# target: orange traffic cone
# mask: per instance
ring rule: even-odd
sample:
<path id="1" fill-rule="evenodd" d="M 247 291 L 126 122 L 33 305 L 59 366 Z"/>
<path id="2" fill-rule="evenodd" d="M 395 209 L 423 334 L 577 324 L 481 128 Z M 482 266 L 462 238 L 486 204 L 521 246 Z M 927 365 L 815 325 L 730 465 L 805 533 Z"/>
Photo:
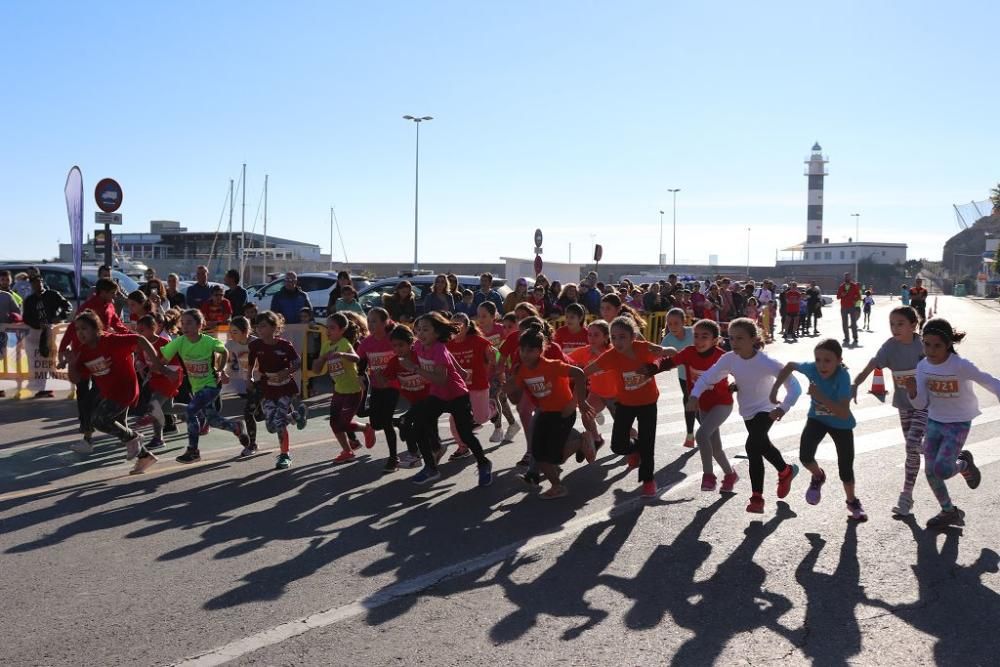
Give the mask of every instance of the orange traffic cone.
<path id="1" fill-rule="evenodd" d="M 871 388 L 869 393 L 877 397 L 880 401 L 884 402 L 887 394 L 882 369 L 876 367 L 874 374 Z"/>

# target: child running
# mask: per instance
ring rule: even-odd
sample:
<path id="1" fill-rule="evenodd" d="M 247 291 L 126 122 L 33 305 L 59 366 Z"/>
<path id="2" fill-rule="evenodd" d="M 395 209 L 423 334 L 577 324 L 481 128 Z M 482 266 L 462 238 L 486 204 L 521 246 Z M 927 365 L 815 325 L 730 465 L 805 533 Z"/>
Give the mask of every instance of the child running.
<path id="1" fill-rule="evenodd" d="M 369 427 L 375 431 L 382 431 L 386 439 L 389 455 L 384 465 L 383 473 L 395 472 L 399 466 L 397 435 L 393 423 L 395 412 L 399 397 L 399 383 L 394 379 L 387 379 L 384 374 L 389 363 L 395 355 L 389 336 L 397 324 L 390 320 L 389 312 L 379 306 L 370 310 L 367 316 L 369 335 L 358 344 L 357 353 L 363 364 L 367 368 L 369 379 Z"/>
<path id="2" fill-rule="evenodd" d="M 296 401 L 299 389 L 293 376 L 301 367 L 300 356 L 288 340 L 279 337 L 284 324 L 282 316 L 269 311 L 259 313 L 255 322 L 257 338 L 249 342 L 248 369 L 253 370 L 256 366 L 260 375 L 260 397 L 267 431 L 278 436 L 280 451 L 275 464 L 275 469 L 287 469 L 291 464 L 290 445 L 287 427 L 293 420 L 301 431 L 307 424 L 307 410 L 304 404 Z M 248 456 L 254 451 L 245 447 L 242 456 Z"/>
<path id="3" fill-rule="evenodd" d="M 963 450 L 973 420 L 980 412 L 971 382 L 975 382 L 1000 397 L 1000 379 L 981 370 L 971 362 L 957 354 L 954 345 L 964 340 L 965 334 L 954 329 L 949 322 L 941 318 L 933 318 L 924 323 L 922 336 L 925 358 L 918 363 L 915 378 L 907 381 L 909 395 L 914 408 L 928 410 L 927 429 L 924 442 L 925 475 L 941 507 L 941 512 L 927 521 L 927 528 L 942 528 L 952 525 L 964 525 L 964 512 L 952 504 L 945 481 L 960 472 L 970 489 L 977 489 L 981 481 L 981 473 L 971 452 Z"/>
<path id="4" fill-rule="evenodd" d="M 169 367 L 171 374 L 158 372 L 151 359 L 145 358 L 144 365 L 148 372 L 147 386 L 149 393 L 149 407 L 153 430 L 153 436 L 146 448 L 154 449 L 164 445 L 163 436 L 167 413 L 173 413 L 173 399 L 178 393 L 183 375 L 179 365 Z M 168 343 L 169 339 L 157 333 L 157 322 L 153 315 L 145 315 L 136 322 L 137 333 L 150 343 L 157 352 Z"/>
<path id="5" fill-rule="evenodd" d="M 680 308 L 673 308 L 667 312 L 666 323 L 666 331 L 660 346 L 673 348 L 679 352 L 694 344 L 693 327 L 684 326 L 686 316 L 684 310 Z M 695 446 L 695 423 L 697 415 L 697 410 L 689 410 L 687 406 L 689 399 L 689 386 L 685 366 L 682 364 L 677 366 L 678 377 L 683 399 L 686 433 L 685 440 L 682 446 L 690 448 Z"/>
<path id="6" fill-rule="evenodd" d="M 654 476 L 654 455 L 658 391 L 655 379 L 642 371 L 646 366 L 659 360 L 663 354 L 663 347 L 639 340 L 638 326 L 630 316 L 619 316 L 610 325 L 612 347 L 584 370 L 588 377 L 602 371 L 610 371 L 615 374 L 619 391 L 617 395 L 611 446 L 613 453 L 628 457 L 630 466 L 637 463 L 642 498 L 654 498 L 658 492 Z M 633 440 L 630 433 L 632 425 L 637 422 L 638 426 L 637 437 Z"/>
<path id="7" fill-rule="evenodd" d="M 830 436 L 836 448 L 839 476 L 843 484 L 850 520 L 865 522 L 867 517 L 860 500 L 855 496 L 854 459 L 854 429 L 857 423 L 850 409 L 852 387 L 849 374 L 842 360 L 842 347 L 835 339 L 826 339 L 819 342 L 814 349 L 814 362 L 800 363 L 788 362 L 775 379 L 771 393 L 771 400 L 775 403 L 779 386 L 796 370 L 810 381 L 808 392 L 812 399 L 806 424 L 801 434 L 799 456 L 802 463 L 813 475 L 805 496 L 806 502 L 815 506 L 821 501 L 821 489 L 826 480 L 826 473 L 817 463 L 815 457 L 818 446 L 826 435 Z"/>
<path id="8" fill-rule="evenodd" d="M 249 439 L 240 423 L 221 417 L 217 407 L 217 400 L 221 391 L 221 385 L 228 382 L 228 352 L 220 340 L 202 333 L 205 318 L 199 309 L 187 309 L 181 316 L 182 335 L 165 345 L 160 352 L 166 363 L 178 356 L 185 369 L 191 388 L 191 396 L 186 407 L 188 439 L 188 446 L 186 452 L 175 459 L 186 464 L 200 461 L 199 438 L 203 427 L 213 426 L 234 433 L 245 449 L 249 444 Z"/>
<path id="9" fill-rule="evenodd" d="M 344 313 L 335 313 L 327 318 L 327 339 L 321 350 L 320 356 L 314 363 L 312 371 L 319 375 L 325 367 L 333 382 L 333 391 L 330 404 L 330 422 L 332 431 L 342 450 L 332 461 L 337 465 L 355 461 L 354 449 L 361 447 L 350 440 L 349 435 L 363 430 L 366 447 L 371 448 L 375 445 L 375 432 L 371 425 L 363 426 L 354 421 L 363 397 L 363 390 L 357 365 L 360 359 L 353 346 L 359 331 L 354 322 L 348 319 Z"/>
<path id="10" fill-rule="evenodd" d="M 870 322 L 872 307 L 875 303 L 870 289 L 865 291 L 863 301 L 862 299 L 863 307 L 863 328 L 867 331 L 871 332 Z"/>
<path id="11" fill-rule="evenodd" d="M 782 364 L 759 350 L 759 334 L 756 324 L 745 318 L 737 318 L 729 323 L 729 334 L 732 351 L 725 354 L 695 382 L 690 392 L 691 399 L 699 399 L 701 395 L 732 374 L 738 388 L 737 396 L 740 415 L 744 420 L 748 435 L 745 446 L 748 460 L 752 494 L 746 512 L 759 514 L 764 512 L 763 488 L 765 473 L 765 459 L 778 471 L 777 498 L 784 498 L 789 493 L 792 481 L 798 471 L 796 466 L 787 464 L 767 434 L 775 421 L 780 420 L 795 403 L 801 394 L 799 383 L 791 376 L 785 382 L 785 398 L 779 406 L 776 400 L 768 400 L 774 377 L 782 370 Z"/>
<path id="12" fill-rule="evenodd" d="M 461 375 L 459 366 L 445 345 L 458 331 L 458 327 L 436 311 L 418 317 L 414 328 L 417 341 L 415 348 L 417 363 L 405 357 L 399 361 L 405 370 L 417 373 L 429 383 L 429 394 L 420 415 L 422 421 L 420 443 L 425 466 L 412 480 L 419 484 L 427 484 L 440 478 L 435 457 L 430 448 L 439 417 L 446 412 L 454 416 L 457 430 L 461 439 L 471 450 L 477 461 L 479 487 L 489 486 L 493 480 L 492 467 L 473 431 L 472 407 L 467 386 Z"/>
<path id="13" fill-rule="evenodd" d="M 564 315 L 565 324 L 556 329 L 553 339 L 562 349 L 568 355 L 577 349 L 588 346 L 588 331 L 584 326 L 586 312 L 583 306 L 577 303 L 572 303 L 566 306 Z"/>
<path id="14" fill-rule="evenodd" d="M 478 426 L 486 423 L 492 419 L 489 383 L 496 360 L 496 350 L 480 333 L 476 324 L 463 314 L 459 313 L 452 316 L 451 320 L 458 328 L 458 332 L 447 344 L 448 351 L 453 355 L 461 368 L 471 374 L 466 378 L 469 388 L 469 394 L 473 412 L 473 421 Z M 456 451 L 451 455 L 449 460 L 455 460 L 471 456 L 471 451 L 461 439 L 456 426 L 455 418 L 452 414 L 450 418 L 451 431 L 457 445 Z"/>
<path id="15" fill-rule="evenodd" d="M 403 468 L 414 468 L 419 466 L 422 460 L 420 452 L 419 440 L 422 436 L 422 422 L 419 416 L 424 402 L 429 394 L 427 381 L 416 372 L 404 370 L 399 359 L 406 358 L 417 364 L 416 355 L 412 348 L 415 340 L 411 330 L 403 326 L 395 326 L 389 335 L 394 354 L 388 362 L 383 374 L 386 381 L 396 381 L 400 388 L 400 396 L 407 401 L 408 406 L 399 423 L 399 435 L 407 445 L 407 451 L 399 455 L 399 466 Z M 436 428 L 432 435 L 435 440 L 431 448 L 437 459 L 442 452 Z"/>
<path id="16" fill-rule="evenodd" d="M 141 349 L 154 371 L 168 375 L 172 373 L 158 359 L 157 350 L 144 338 L 135 334 L 104 334 L 101 319 L 93 311 L 87 310 L 74 317 L 76 341 L 68 355 L 68 373 L 71 381 L 77 383 L 89 376 L 93 379 L 98 395 L 90 407 L 91 424 L 98 430 L 116 437 L 126 448 L 126 460 L 138 459 L 129 474 L 142 474 L 158 459 L 143 446 L 141 434 L 125 426 L 129 406 L 135 402 L 139 394 L 139 386 L 136 374 L 133 355 L 137 347 Z"/>
<path id="17" fill-rule="evenodd" d="M 703 467 L 702 491 L 716 491 L 717 478 L 714 473 L 713 460 L 718 463 L 724 475 L 720 491 L 724 493 L 732 493 L 739 476 L 734 471 L 723 449 L 720 431 L 722 425 L 732 412 L 733 400 L 728 381 L 723 379 L 701 393 L 699 398 L 689 398 L 685 411 L 694 409 L 698 411 L 700 423 L 696 436 Z M 720 359 L 725 352 L 718 346 L 721 339 L 719 323 L 703 318 L 694 324 L 693 331 L 694 344 L 679 351 L 668 347 L 665 353 L 671 355 L 659 365 L 662 371 L 683 365 L 686 372 L 689 393 L 700 376 Z"/>
<path id="18" fill-rule="evenodd" d="M 490 381 L 490 397 L 494 404 L 492 422 L 494 430 L 490 438 L 490 443 L 511 442 L 520 430 L 503 389 L 506 379 L 503 373 L 503 368 L 498 364 L 494 364 L 495 371 Z M 496 320 L 497 310 L 496 305 L 489 301 L 483 301 L 476 310 L 476 322 L 481 336 L 487 340 L 493 347 L 498 349 L 508 333 Z M 508 424 L 506 431 L 502 429 L 501 415 L 507 420 Z M 516 330 L 516 317 L 509 313 L 514 321 L 514 330 Z"/>
<path id="19" fill-rule="evenodd" d="M 604 445 L 604 439 L 596 427 L 605 423 L 603 412 L 605 408 L 613 415 L 615 398 L 619 392 L 616 375 L 608 371 L 600 371 L 589 377 L 587 401 L 594 413 L 580 413 L 585 430 L 585 438 L 589 437 L 594 444 L 596 451 Z M 587 327 L 589 345 L 572 351 L 568 356 L 573 364 L 581 368 L 585 368 L 611 348 L 609 324 L 603 320 L 596 320 Z"/>
<path id="20" fill-rule="evenodd" d="M 852 385 L 852 394 L 856 403 L 858 388 L 874 369 L 888 368 L 892 375 L 894 386 L 892 404 L 898 410 L 905 443 L 905 456 L 903 488 L 892 511 L 896 516 L 907 516 L 911 514 L 913 503 L 913 489 L 920 469 L 923 452 L 923 442 L 927 424 L 927 410 L 916 409 L 910 401 L 907 386 L 908 379 L 915 378 L 917 365 L 924 356 L 922 340 L 916 332 L 919 325 L 919 319 L 915 311 L 909 306 L 901 306 L 890 311 L 889 320 L 892 336 L 884 343 L 871 361 L 856 377 Z"/>
<path id="21" fill-rule="evenodd" d="M 229 388 L 244 400 L 244 425 L 249 441 L 240 456 L 249 457 L 258 450 L 257 441 L 257 421 L 263 421 L 259 378 L 253 375 L 249 366 L 249 344 L 254 338 L 251 334 L 251 323 L 246 317 L 240 316 L 232 319 L 225 345 L 229 354 L 230 366 L 230 377 Z"/>
<path id="22" fill-rule="evenodd" d="M 546 359 L 543 355 L 546 339 L 539 326 L 533 325 L 519 336 L 520 358 L 516 374 L 508 383 L 508 394 L 517 401 L 522 390 L 538 408 L 532 422 L 532 457 L 551 487 L 539 495 L 543 499 L 554 499 L 566 496 L 569 492 L 561 482 L 559 466 L 580 450 L 590 464 L 596 459 L 592 440 L 573 437 L 577 408 L 583 414 L 593 418 L 593 411 L 586 399 L 586 377 L 581 369 L 559 360 Z"/>

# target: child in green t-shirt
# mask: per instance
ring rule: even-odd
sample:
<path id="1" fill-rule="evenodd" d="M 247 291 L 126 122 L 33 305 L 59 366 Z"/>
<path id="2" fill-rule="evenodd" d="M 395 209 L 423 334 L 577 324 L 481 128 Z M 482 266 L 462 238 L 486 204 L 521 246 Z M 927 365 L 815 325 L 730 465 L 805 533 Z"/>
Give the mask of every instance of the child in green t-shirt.
<path id="1" fill-rule="evenodd" d="M 327 339 L 322 346 L 319 357 L 313 364 L 313 373 L 322 373 L 325 366 L 333 382 L 333 391 L 330 404 L 330 421 L 332 430 L 343 451 L 333 460 L 336 465 L 356 460 L 349 434 L 364 432 L 366 447 L 371 448 L 375 442 L 375 431 L 354 421 L 363 396 L 363 390 L 357 366 L 360 359 L 354 348 L 358 333 L 357 327 L 343 314 L 339 312 L 330 316 L 327 321 Z"/>

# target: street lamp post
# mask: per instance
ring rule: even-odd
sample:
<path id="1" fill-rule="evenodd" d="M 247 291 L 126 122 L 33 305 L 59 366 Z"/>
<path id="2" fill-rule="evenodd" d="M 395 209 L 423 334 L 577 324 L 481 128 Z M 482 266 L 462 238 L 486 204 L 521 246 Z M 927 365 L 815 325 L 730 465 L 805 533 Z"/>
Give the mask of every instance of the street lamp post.
<path id="1" fill-rule="evenodd" d="M 747 226 L 747 254 L 746 271 L 747 279 L 750 280 L 750 237 L 751 227 Z"/>
<path id="2" fill-rule="evenodd" d="M 857 247 L 855 251 L 855 259 L 854 280 L 860 284 L 860 278 L 858 274 L 859 266 L 859 259 L 860 247 Z M 855 244 L 859 243 L 860 227 L 860 213 L 852 213 L 851 216 L 855 218 L 856 224 L 856 229 Z"/>
<path id="3" fill-rule="evenodd" d="M 414 254 L 413 269 L 416 273 L 419 267 L 418 260 L 418 240 L 419 192 L 419 135 L 420 123 L 434 119 L 430 116 L 416 117 L 409 115 L 404 115 L 402 119 L 413 121 L 416 125 L 415 176 L 414 215 Z"/>
<path id="4" fill-rule="evenodd" d="M 664 263 L 663 246 L 663 221 L 664 211 L 659 209 L 660 221 L 659 248 L 658 259 L 658 266 L 662 271 Z"/>
<path id="5" fill-rule="evenodd" d="M 680 191 L 678 187 L 677 189 L 667 189 L 673 195 L 673 265 L 676 271 L 677 262 L 676 247 L 677 238 L 676 235 L 676 193 Z"/>

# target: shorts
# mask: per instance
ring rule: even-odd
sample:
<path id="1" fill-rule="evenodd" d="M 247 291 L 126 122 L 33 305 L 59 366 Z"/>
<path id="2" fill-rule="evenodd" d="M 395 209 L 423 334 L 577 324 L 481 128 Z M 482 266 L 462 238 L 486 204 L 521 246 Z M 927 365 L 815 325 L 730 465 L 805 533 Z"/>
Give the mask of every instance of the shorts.
<path id="1" fill-rule="evenodd" d="M 536 412 L 532 425 L 532 455 L 537 462 L 559 465 L 565 460 L 563 454 L 565 445 L 573 429 L 576 419 L 576 411 L 568 417 L 563 417 L 560 412 Z"/>
<path id="2" fill-rule="evenodd" d="M 379 388 L 372 387 L 369 394 L 369 408 L 368 415 L 370 424 L 374 429 L 381 430 L 391 427 L 400 392 L 393 387 Z"/>
<path id="3" fill-rule="evenodd" d="M 363 394 L 360 392 L 349 394 L 340 394 L 335 392 L 331 395 L 330 408 L 330 417 L 331 427 L 334 433 L 344 433 L 352 430 L 351 426 L 354 418 L 362 401 Z"/>
<path id="4" fill-rule="evenodd" d="M 266 428 L 269 433 L 276 433 L 287 427 L 291 420 L 291 407 L 295 397 L 291 395 L 286 395 L 275 398 L 264 398 L 261 403 Z"/>

